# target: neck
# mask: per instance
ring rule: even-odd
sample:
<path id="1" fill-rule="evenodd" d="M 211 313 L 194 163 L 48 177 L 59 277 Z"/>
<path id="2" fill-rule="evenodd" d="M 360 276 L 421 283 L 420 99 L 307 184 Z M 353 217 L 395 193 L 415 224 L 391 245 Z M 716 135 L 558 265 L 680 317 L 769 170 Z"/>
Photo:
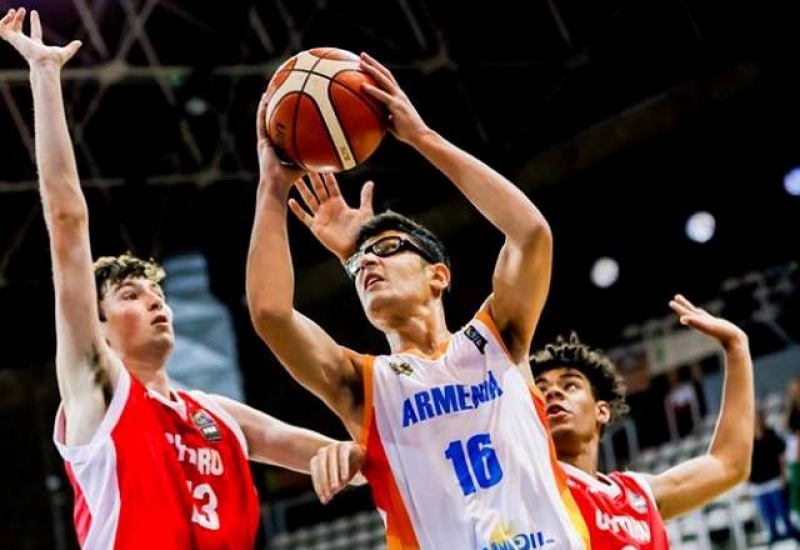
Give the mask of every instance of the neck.
<path id="1" fill-rule="evenodd" d="M 557 455 L 559 460 L 579 469 L 592 476 L 596 476 L 598 459 L 599 445 L 599 438 L 595 436 L 590 441 L 582 442 L 575 448 L 566 449 L 568 450 L 557 449 Z"/>
<path id="2" fill-rule="evenodd" d="M 169 400 L 170 396 L 169 381 L 166 372 L 165 364 L 162 363 L 158 365 L 144 361 L 133 361 L 125 359 L 125 366 L 132 376 L 133 376 L 147 388 L 160 394 Z"/>
<path id="3" fill-rule="evenodd" d="M 451 334 L 447 327 L 444 312 L 440 302 L 435 302 L 418 308 L 409 314 L 399 316 L 388 323 L 389 328 L 384 330 L 392 353 L 415 351 L 425 356 L 436 356 L 442 345 L 450 338 Z"/>

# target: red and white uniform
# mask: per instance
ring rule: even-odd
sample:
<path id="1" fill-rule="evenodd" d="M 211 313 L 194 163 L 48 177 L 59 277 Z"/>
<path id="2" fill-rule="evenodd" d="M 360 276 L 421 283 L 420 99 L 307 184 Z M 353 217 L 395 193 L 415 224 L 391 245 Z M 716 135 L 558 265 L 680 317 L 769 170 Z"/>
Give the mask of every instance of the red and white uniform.
<path id="1" fill-rule="evenodd" d="M 253 548 L 259 523 L 259 502 L 250 472 L 246 442 L 239 426 L 221 407 L 202 392 L 173 392 L 173 401 L 150 391 L 123 369 L 114 395 L 99 429 L 87 445 L 67 446 L 64 441 L 66 419 L 61 408 L 57 413 L 54 438 L 75 493 L 74 519 L 80 545 L 85 550 L 138 550 L 149 548 L 164 550 L 240 550 Z"/>
<path id="2" fill-rule="evenodd" d="M 598 474 L 596 478 L 570 465 L 561 463 L 567 475 L 569 488 L 580 509 L 590 534 L 591 545 L 592 549 L 613 550 L 669 550 L 670 546 L 667 532 L 648 483 L 641 475 L 629 472 L 614 472 L 608 475 Z"/>

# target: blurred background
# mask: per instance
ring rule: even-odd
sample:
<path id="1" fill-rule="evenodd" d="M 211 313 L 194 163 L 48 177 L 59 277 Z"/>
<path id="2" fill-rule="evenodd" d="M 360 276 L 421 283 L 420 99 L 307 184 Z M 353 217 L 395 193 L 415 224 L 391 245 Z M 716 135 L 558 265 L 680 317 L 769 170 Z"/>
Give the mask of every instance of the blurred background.
<path id="1" fill-rule="evenodd" d="M 550 221 L 556 242 L 552 290 L 532 347 L 575 329 L 584 341 L 613 353 L 629 381 L 634 415 L 603 444 L 604 466 L 657 469 L 705 448 L 719 402 L 720 356 L 713 344 L 679 329 L 666 304 L 677 291 L 742 325 L 751 335 L 759 394 L 776 428 L 781 430 L 785 381 L 800 373 L 800 298 L 797 261 L 800 236 L 800 35 L 798 2 L 735 3 L 687 0 L 510 1 L 356 0 L 228 0 L 224 3 L 183 0 L 0 0 L 0 10 L 21 6 L 40 10 L 47 42 L 62 44 L 77 38 L 85 44 L 63 73 L 68 118 L 90 212 L 94 255 L 130 252 L 164 262 L 169 274 L 165 289 L 175 311 L 178 345 L 169 370 L 175 382 L 237 397 L 286 421 L 341 438 L 347 437 L 337 418 L 285 373 L 251 328 L 244 300 L 244 271 L 257 179 L 254 120 L 257 102 L 276 66 L 299 50 L 326 45 L 371 53 L 390 68 L 430 126 L 506 175 L 529 195 Z M 3 475 L 0 504 L 0 549 L 76 549 L 71 520 L 71 492 L 50 436 L 59 395 L 55 387 L 53 305 L 48 246 L 36 185 L 31 102 L 27 68 L 12 47 L 0 43 L 0 452 Z M 376 181 L 376 210 L 391 208 L 420 220 L 441 236 L 450 250 L 455 275 L 447 306 L 452 331 L 468 321 L 490 290 L 490 275 L 502 238 L 443 178 L 419 156 L 389 136 L 366 164 L 338 176 L 344 195 L 355 202 L 364 180 Z M 383 538 L 366 489 L 350 490 L 324 509 L 314 503 L 307 477 L 254 464 L 264 512 L 262 548 L 380 548 Z M 381 335 L 367 323 L 345 273 L 294 219 L 290 228 L 297 278 L 297 306 L 347 346 L 376 354 L 388 349 Z M 673 545 L 758 546 L 765 532 L 750 503 L 737 497 L 724 503 L 743 519 L 722 521 L 717 530 L 672 524 Z M 692 380 L 696 390 L 689 421 L 671 390 Z"/>

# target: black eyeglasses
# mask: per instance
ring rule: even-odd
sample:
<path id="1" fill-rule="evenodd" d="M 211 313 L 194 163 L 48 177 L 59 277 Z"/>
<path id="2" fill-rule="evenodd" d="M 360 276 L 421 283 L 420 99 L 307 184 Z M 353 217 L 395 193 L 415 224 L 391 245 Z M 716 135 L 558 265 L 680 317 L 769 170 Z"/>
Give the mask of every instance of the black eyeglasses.
<path id="1" fill-rule="evenodd" d="M 413 251 L 430 263 L 437 263 L 435 258 L 412 241 L 400 236 L 393 235 L 384 237 L 357 251 L 345 261 L 345 269 L 351 280 L 356 278 L 361 268 L 361 258 L 366 253 L 374 254 L 379 257 L 388 257 L 407 250 Z"/>

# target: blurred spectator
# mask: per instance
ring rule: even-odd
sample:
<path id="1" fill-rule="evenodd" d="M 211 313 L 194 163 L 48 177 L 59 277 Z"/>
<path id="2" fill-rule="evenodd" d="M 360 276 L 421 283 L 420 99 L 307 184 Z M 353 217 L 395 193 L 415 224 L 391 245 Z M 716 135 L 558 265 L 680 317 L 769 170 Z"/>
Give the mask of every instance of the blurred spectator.
<path id="1" fill-rule="evenodd" d="M 680 378 L 678 370 L 667 371 L 666 377 L 668 390 L 665 399 L 665 411 L 672 440 L 677 440 L 691 433 L 700 421 L 700 413 L 697 394 L 693 384 Z"/>
<path id="2" fill-rule="evenodd" d="M 787 449 L 787 459 L 789 474 L 788 490 L 790 511 L 795 515 L 795 522 L 800 521 L 800 377 L 795 377 L 790 380 L 787 388 L 785 412 L 786 416 L 786 425 L 788 434 Z"/>
<path id="3" fill-rule="evenodd" d="M 690 382 L 694 388 L 697 399 L 699 414 L 702 419 L 709 413 L 708 406 L 708 402 L 706 398 L 704 380 L 704 372 L 702 363 L 696 362 L 689 366 L 690 378 Z"/>
<path id="4" fill-rule="evenodd" d="M 751 495 L 756 501 L 763 524 L 767 527 L 769 534 L 769 544 L 791 537 L 800 539 L 791 522 L 784 489 L 785 477 L 785 442 L 774 430 L 766 425 L 763 409 L 756 411 L 751 473 L 749 478 Z M 778 529 L 779 520 L 782 525 L 782 529 Z"/>

